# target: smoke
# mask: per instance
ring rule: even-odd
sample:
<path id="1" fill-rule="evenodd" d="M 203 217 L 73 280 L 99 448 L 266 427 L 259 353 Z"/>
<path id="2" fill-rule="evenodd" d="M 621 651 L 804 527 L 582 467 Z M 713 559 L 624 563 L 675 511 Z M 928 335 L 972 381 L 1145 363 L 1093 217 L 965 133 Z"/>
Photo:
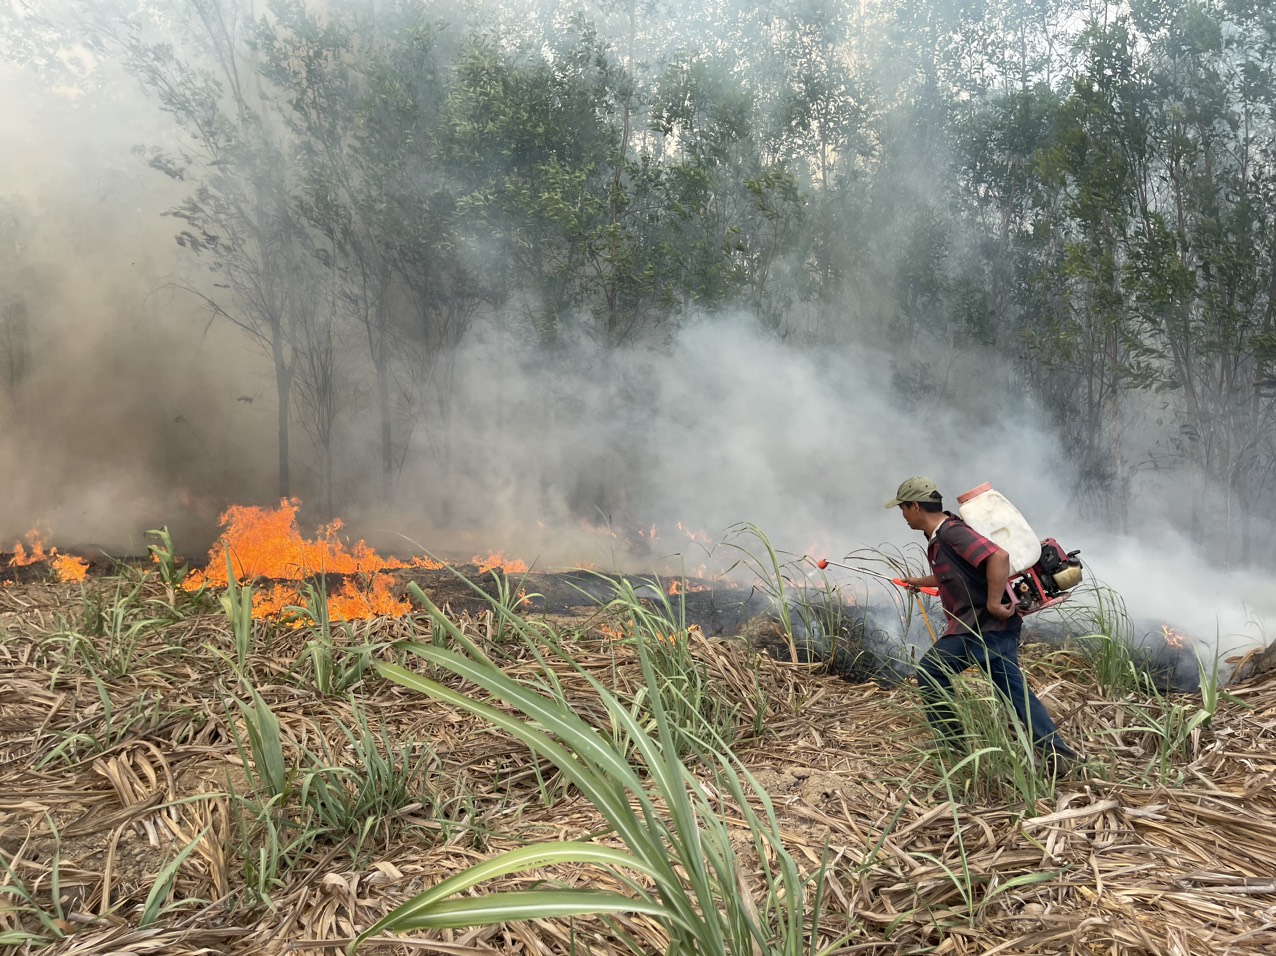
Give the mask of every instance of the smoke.
<path id="1" fill-rule="evenodd" d="M 865 288 L 832 348 L 779 340 L 747 315 L 689 316 L 669 341 L 603 351 L 582 334 L 547 354 L 525 345 L 491 321 L 457 353 L 450 419 L 415 418 L 398 432 L 395 501 L 379 502 L 375 418 L 365 393 L 342 411 L 337 481 L 348 531 L 388 551 L 430 550 L 454 558 L 498 548 L 543 566 L 588 564 L 625 570 L 721 570 L 763 546 L 741 526 L 753 525 L 785 553 L 832 559 L 879 546 L 920 558 L 920 539 L 884 504 L 902 479 L 919 473 L 936 479 L 952 508 L 958 493 L 988 481 L 1014 501 L 1038 533 L 1080 550 L 1090 575 L 1121 594 L 1132 618 L 1162 620 L 1202 641 L 1207 654 L 1258 641 L 1276 609 L 1259 572 L 1217 569 L 1182 535 L 1173 494 L 1135 495 L 1136 520 L 1126 536 L 1088 522 L 1073 495 L 1073 471 L 1008 361 L 992 350 L 957 352 L 910 335 L 891 341 L 870 318 L 889 307 L 889 295 Z M 158 113 L 121 93 L 88 101 L 47 94 L 17 70 L 6 69 L 2 78 L 14 94 L 0 102 L 0 148 L 12 161 L 6 203 L 4 301 L 22 301 L 29 340 L 28 371 L 0 401 L 6 494 L 0 509 L 0 548 L 42 523 L 60 547 L 139 553 L 147 529 L 169 525 L 181 550 L 196 557 L 212 543 L 219 511 L 232 504 L 275 503 L 276 425 L 270 366 L 246 340 L 168 284 L 184 265 L 172 240 L 176 223 L 162 216 L 187 190 L 147 169 L 131 148 L 165 141 Z M 298 427 L 295 493 L 312 502 L 319 489 Z M 934 155 L 924 165 L 891 171 L 892 180 L 925 193 Z M 901 220 L 894 230 L 930 226 Z"/>
<path id="2" fill-rule="evenodd" d="M 131 146 L 155 132 L 134 102 L 135 120 L 81 100 L 50 94 L 20 71 L 6 70 L 2 82 L 14 94 L 0 100 L 0 146 L 10 173 L 0 195 L 0 353 L 6 376 L 0 395 L 0 452 L 6 491 L 0 502 L 0 550 L 7 550 L 33 527 L 51 533 L 58 548 L 131 555 L 145 551 L 145 531 L 168 524 L 194 550 L 212 542 L 220 509 L 234 496 L 267 501 L 275 482 L 269 449 L 274 439 L 274 416 L 268 404 L 237 400 L 262 393 L 264 367 L 238 334 L 221 325 L 209 326 L 207 314 L 170 286 L 177 269 L 173 222 L 161 216 L 182 194 L 132 155 Z"/>
<path id="3" fill-rule="evenodd" d="M 739 522 L 755 524 L 784 549 L 836 557 L 846 550 L 901 539 L 902 522 L 882 507 L 902 478 L 914 473 L 947 475 L 952 494 L 1007 471 L 1008 464 L 1042 475 L 1057 465 L 1055 448 L 1038 432 L 1010 443 L 998 409 L 1010 410 L 1003 395 L 972 411 L 937 408 L 921 411 L 892 388 L 889 356 L 866 347 L 850 355 L 818 354 L 780 343 L 745 316 L 703 317 L 688 323 L 668 348 L 605 353 L 582 347 L 547 364 L 525 366 L 482 343 L 466 349 L 457 360 L 461 417 L 452 427 L 451 447 L 461 453 L 451 464 L 465 484 L 465 495 L 453 503 L 453 519 L 461 524 L 490 523 L 495 535 L 503 528 L 585 524 L 627 531 L 657 527 L 668 544 L 677 525 L 717 538 Z M 1062 508 L 1054 483 L 1032 497 L 1048 515 Z M 403 487 L 428 489 L 443 477 L 427 470 L 407 477 Z M 1008 491 L 1033 487 L 1035 482 L 1008 479 Z M 554 550 L 552 535 L 540 548 Z"/>
<path id="4" fill-rule="evenodd" d="M 1214 570 L 1176 528 L 1170 510 L 1144 519 L 1137 535 L 1118 535 L 1083 518 L 1071 495 L 1069 464 L 1029 403 L 1010 385 L 1013 373 L 990 356 L 971 357 L 949 377 L 960 382 L 977 375 L 986 387 L 955 397 L 937 380 L 931 395 L 900 394 L 891 377 L 892 355 L 865 346 L 842 353 L 817 353 L 778 342 L 746 315 L 702 317 L 686 325 L 667 349 L 606 354 L 583 346 L 538 365 L 479 342 L 464 350 L 458 360 L 460 418 L 452 425 L 453 481 L 414 454 L 394 516 L 367 513 L 359 523 L 378 526 L 391 544 L 400 528 L 414 540 L 438 546 L 501 547 L 544 566 L 591 564 L 624 570 L 720 572 L 746 555 L 764 556 L 764 544 L 740 525 L 753 525 L 787 556 L 842 557 L 868 548 L 904 552 L 919 564 L 921 539 L 883 505 L 901 480 L 916 473 L 934 477 L 954 510 L 956 495 L 987 480 L 1010 498 L 1039 534 L 1081 551 L 1089 585 L 1065 608 L 1074 625 L 1083 628 L 1094 587 L 1115 590 L 1133 621 L 1165 623 L 1197 641 L 1204 662 L 1262 640 L 1262 622 L 1275 612 L 1259 571 Z M 449 520 L 438 523 L 428 503 L 449 488 Z M 845 584 L 864 582 L 848 571 Z"/>

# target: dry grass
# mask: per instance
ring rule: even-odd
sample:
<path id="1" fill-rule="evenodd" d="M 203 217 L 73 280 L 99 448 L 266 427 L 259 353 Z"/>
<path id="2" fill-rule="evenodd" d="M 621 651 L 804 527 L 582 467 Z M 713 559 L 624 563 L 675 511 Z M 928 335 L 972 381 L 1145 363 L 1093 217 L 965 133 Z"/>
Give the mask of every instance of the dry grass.
<path id="1" fill-rule="evenodd" d="M 350 743 L 341 730 L 360 718 L 421 758 L 420 793 L 372 825 L 363 839 L 321 837 L 296 848 L 264 902 L 252 892 L 243 858 L 263 840 L 246 815 L 253 796 L 240 745 L 243 716 L 226 700 L 241 689 L 227 662 L 207 648 L 231 646 L 225 616 L 210 609 L 149 627 L 127 675 L 96 680 L 59 637 L 82 604 L 79 586 L 33 583 L 0 589 L 0 921 L 14 952 L 81 954 L 331 953 L 410 895 L 495 852 L 537 840 L 579 838 L 601 830 L 601 817 L 510 739 L 471 718 L 371 676 L 347 696 L 319 697 L 305 684 L 300 634 L 281 628 L 261 635 L 250 660 L 251 682 L 280 721 L 283 749 L 292 761 L 309 751 L 349 761 Z M 735 642 L 696 640 L 695 656 L 725 698 L 740 703 L 734 750 L 773 796 L 791 853 L 814 872 L 827 861 L 819 937 L 845 937 L 840 953 L 1268 953 L 1276 944 L 1276 677 L 1239 687 L 1168 774 L 1162 772 L 1121 702 L 1105 698 L 1079 665 L 1058 651 L 1029 665 L 1038 692 L 1092 759 L 1085 774 L 1057 783 L 1052 799 L 1027 808 L 996 801 L 951 802 L 932 763 L 910 690 L 851 684 L 757 657 Z M 621 952 L 616 936 L 603 921 L 580 919 L 572 924 L 534 921 L 379 943 L 366 952 L 503 953 Z M 587 671 L 627 698 L 638 690 L 638 671 L 625 652 L 591 638 L 584 620 L 556 623 Z M 425 618 L 378 621 L 359 633 L 391 660 L 394 642 L 426 634 Z M 563 667 L 555 676 L 584 715 L 596 714 L 596 698 L 581 675 Z M 659 928 L 637 916 L 622 921 L 648 952 L 663 950 Z M 522 648 L 492 644 L 511 674 L 534 670 Z M 457 620 L 480 641 L 492 631 L 485 617 L 460 614 Z M 552 879 L 600 885 L 597 873 L 558 869 Z M 758 885 L 758 872 L 745 872 L 742 886 Z M 750 846 L 741 818 L 740 847 Z"/>

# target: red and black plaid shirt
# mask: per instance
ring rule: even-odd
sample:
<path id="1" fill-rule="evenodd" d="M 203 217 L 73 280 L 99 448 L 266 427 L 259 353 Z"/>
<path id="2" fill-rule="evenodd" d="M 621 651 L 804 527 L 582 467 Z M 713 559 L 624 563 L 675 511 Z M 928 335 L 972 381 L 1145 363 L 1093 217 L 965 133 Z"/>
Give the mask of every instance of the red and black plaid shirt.
<path id="1" fill-rule="evenodd" d="M 938 582 L 940 600 L 948 618 L 948 625 L 942 636 L 978 634 L 1007 630 L 1019 624 L 1016 616 L 1002 622 L 987 612 L 988 590 L 985 563 L 991 555 L 1002 549 L 993 541 L 977 532 L 956 515 L 945 511 L 947 518 L 929 539 L 927 557 Z"/>

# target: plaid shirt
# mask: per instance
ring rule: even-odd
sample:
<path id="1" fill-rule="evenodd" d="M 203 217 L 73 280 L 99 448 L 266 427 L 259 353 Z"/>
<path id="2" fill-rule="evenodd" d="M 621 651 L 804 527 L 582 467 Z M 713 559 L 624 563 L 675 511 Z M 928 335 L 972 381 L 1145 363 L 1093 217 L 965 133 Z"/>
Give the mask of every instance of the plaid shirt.
<path id="1" fill-rule="evenodd" d="M 948 618 L 948 625 L 942 636 L 978 634 L 1003 631 L 1019 626 L 1017 615 L 1002 622 L 987 612 L 988 589 L 985 564 L 989 557 L 1001 549 L 996 543 L 975 531 L 959 517 L 946 511 L 947 518 L 936 530 L 928 542 L 927 557 L 938 582 L 940 600 Z"/>

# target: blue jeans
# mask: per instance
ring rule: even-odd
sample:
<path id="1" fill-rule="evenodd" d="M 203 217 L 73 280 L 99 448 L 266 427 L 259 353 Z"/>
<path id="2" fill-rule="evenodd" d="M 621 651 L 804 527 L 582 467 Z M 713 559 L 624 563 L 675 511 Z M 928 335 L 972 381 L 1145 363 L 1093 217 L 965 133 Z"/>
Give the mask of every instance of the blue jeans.
<path id="1" fill-rule="evenodd" d="M 992 682 L 1013 707 L 1020 721 L 1028 730 L 1035 745 L 1042 751 L 1069 751 L 1047 711 L 1026 683 L 1018 659 L 1018 648 L 1022 625 L 1021 619 L 1015 617 L 1009 630 L 984 635 L 958 634 L 940 638 L 917 664 L 917 676 L 926 715 L 932 727 L 943 739 L 959 744 L 965 732 L 960 719 L 950 702 L 952 693 L 951 677 L 976 664 L 989 676 Z"/>

